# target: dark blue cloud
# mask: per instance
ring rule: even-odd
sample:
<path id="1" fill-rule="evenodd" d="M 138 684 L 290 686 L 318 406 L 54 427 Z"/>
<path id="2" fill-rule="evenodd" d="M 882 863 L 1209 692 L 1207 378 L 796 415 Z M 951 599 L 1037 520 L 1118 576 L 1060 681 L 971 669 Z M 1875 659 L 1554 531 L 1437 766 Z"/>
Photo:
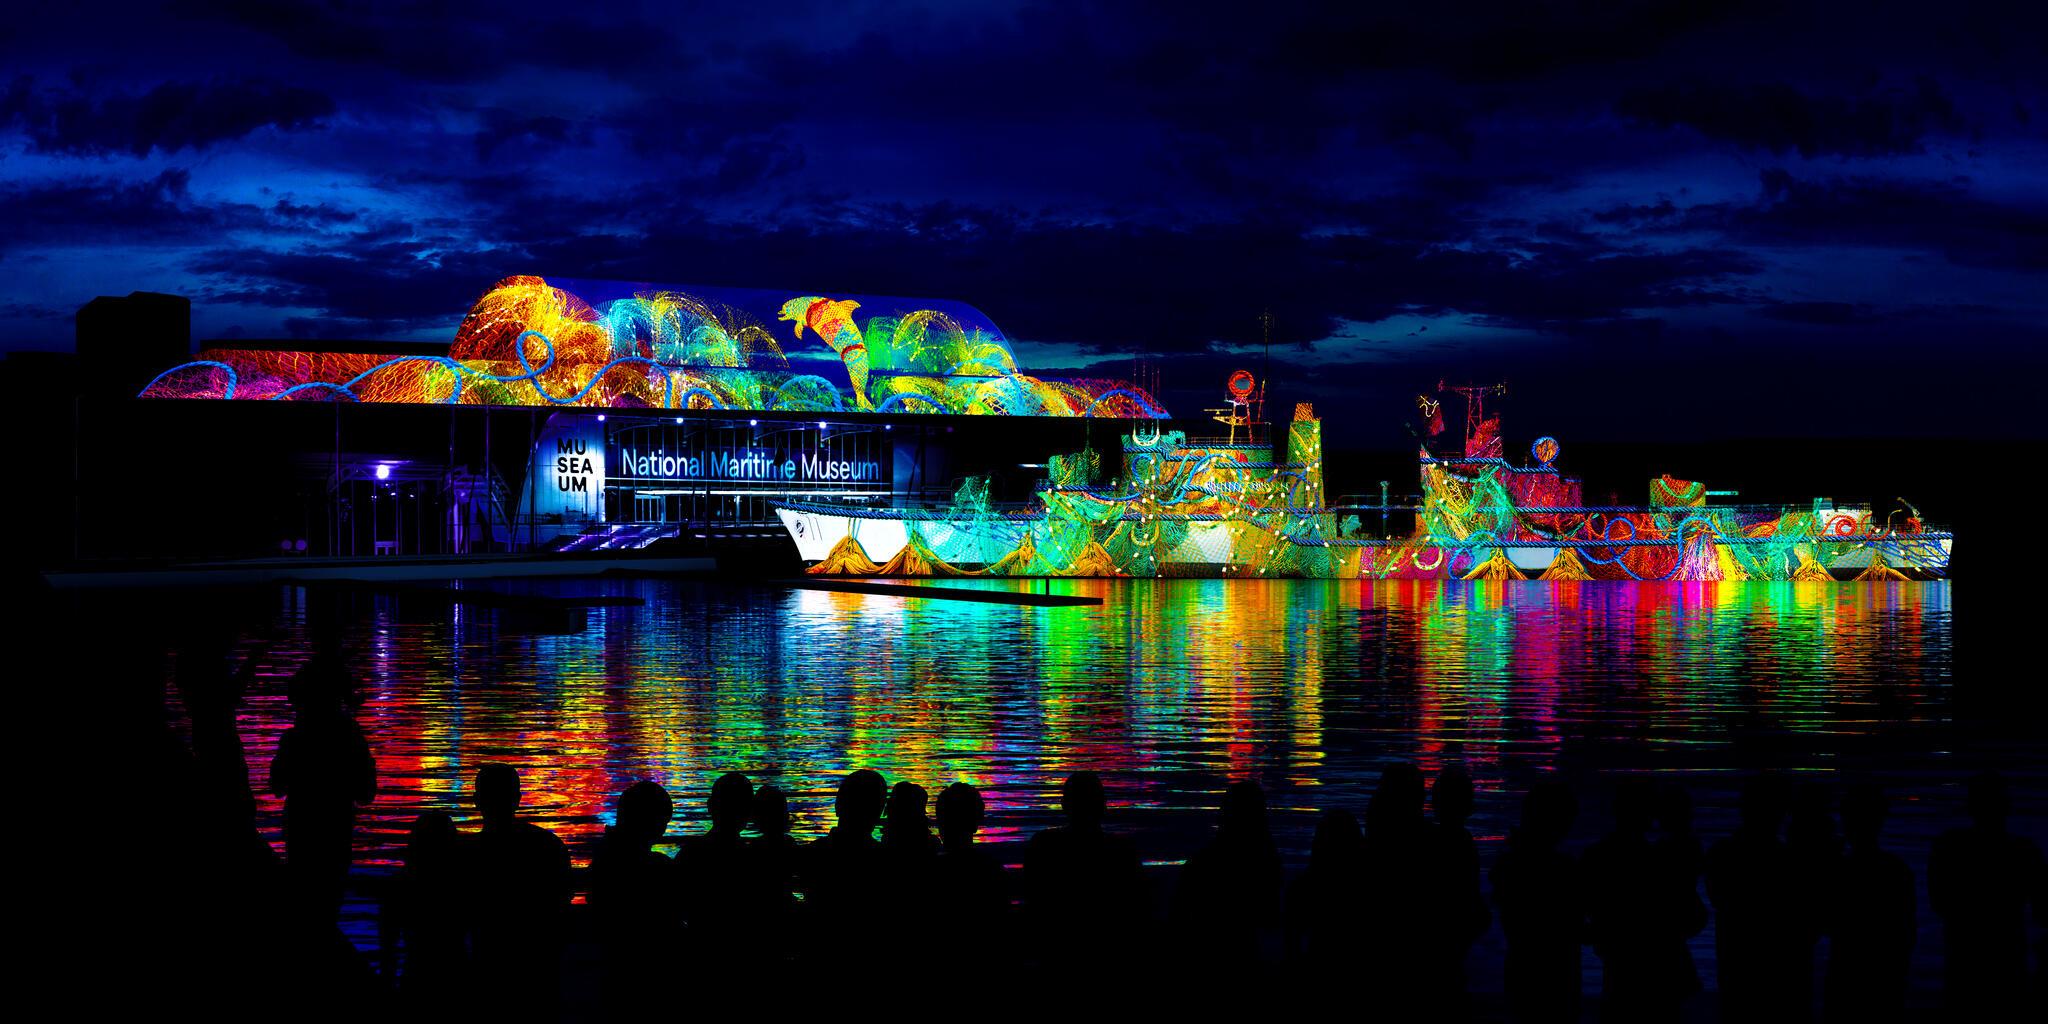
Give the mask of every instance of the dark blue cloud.
<path id="1" fill-rule="evenodd" d="M 19 130 L 35 149 L 48 152 L 95 155 L 124 153 L 142 158 L 154 152 L 170 154 L 243 138 L 258 129 L 296 130 L 313 127 L 337 108 L 333 99 L 312 89 L 255 81 L 161 83 L 139 94 L 85 95 L 68 88 L 38 88 L 33 76 L 21 76 L 0 95 L 0 120 Z"/>
<path id="2" fill-rule="evenodd" d="M 1926 137 L 1938 133 L 1961 135 L 1969 128 L 1953 103 L 1931 79 L 1921 78 L 1912 88 L 1877 91 L 1857 97 L 1812 95 L 1784 82 L 1737 87 L 1713 84 L 1669 85 L 1633 91 L 1623 96 L 1615 107 L 1620 114 L 1657 127 L 1686 127 L 1710 138 L 1780 154 L 1795 151 L 1807 157 L 1830 155 L 1868 156 L 1923 152 Z"/>
<path id="3" fill-rule="evenodd" d="M 17 348 L 65 345 L 68 311 L 95 294 L 149 287 L 192 294 L 199 334 L 446 337 L 477 291 L 508 272 L 962 298 L 990 312 L 1032 364 L 1113 365 L 1149 353 L 1185 407 L 1199 407 L 1219 373 L 1265 355 L 1259 313 L 1271 311 L 1274 379 L 1322 402 L 1394 401 L 1418 380 L 1511 373 L 1535 386 L 1631 397 L 1627 430 L 1677 430 L 1654 406 L 1732 400 L 1785 432 L 1816 429 L 1811 409 L 1762 398 L 1790 377 L 1855 388 L 1871 408 L 1931 408 L 1924 393 L 2035 358 L 2048 320 L 2048 142 L 2039 125 L 2048 32 L 2040 11 L 1877 3 L 1849 13 L 1756 4 L 1294 6 L 1217 16 L 1186 4 L 869 5 L 797 0 L 770 8 L 446 2 L 379 5 L 189 1 L 121 16 L 49 5 L 11 23 L 0 50 L 19 75 L 0 102 L 1 327 Z"/>

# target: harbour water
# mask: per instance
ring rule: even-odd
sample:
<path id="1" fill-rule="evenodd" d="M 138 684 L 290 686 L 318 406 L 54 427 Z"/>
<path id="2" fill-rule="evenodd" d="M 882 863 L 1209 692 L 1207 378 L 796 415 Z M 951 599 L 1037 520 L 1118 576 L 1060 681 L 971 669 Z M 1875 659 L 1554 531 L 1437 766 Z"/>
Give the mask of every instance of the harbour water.
<path id="1" fill-rule="evenodd" d="M 1298 867 L 1322 808 L 1362 809 L 1381 768 L 1394 760 L 1467 765 L 1480 790 L 1472 830 L 1489 862 L 1532 780 L 1558 772 L 1580 784 L 1583 809 L 1573 846 L 1598 837 L 1614 780 L 1643 773 L 1688 788 L 1706 841 L 1730 829 L 1741 772 L 1777 768 L 1823 786 L 1874 778 L 1894 793 L 1893 844 L 1921 871 L 1929 838 L 1961 820 L 1957 780 L 1996 756 L 1956 745 L 1950 583 L 1680 584 L 1238 581 L 949 582 L 930 586 L 1029 586 L 1103 597 L 1100 607 L 1035 608 L 666 580 L 492 581 L 493 591 L 644 598 L 644 604 L 594 607 L 580 633 L 527 633 L 486 613 L 380 598 L 348 631 L 349 659 L 365 698 L 358 714 L 378 759 L 381 790 L 358 828 L 359 864 L 389 864 L 415 814 L 432 808 L 467 818 L 469 781 L 480 764 L 502 760 L 521 770 L 527 814 L 564 837 L 582 863 L 622 787 L 651 777 L 679 797 L 673 836 L 704 827 L 703 796 L 718 773 L 737 770 L 789 792 L 799 835 L 822 833 L 838 777 L 860 766 L 937 790 L 958 779 L 981 786 L 989 805 L 988 839 L 1009 842 L 1055 821 L 1059 781 L 1078 767 L 1102 771 L 1112 794 L 1112 827 L 1134 834 L 1148 862 L 1173 864 L 1207 835 L 1222 787 L 1240 777 L 1264 783 L 1282 853 Z M 239 719 L 256 790 L 289 717 L 285 682 L 307 654 L 303 590 L 281 588 L 261 672 Z M 2033 778 L 2016 786 L 2019 820 L 2038 815 L 2040 765 L 2004 760 L 1998 766 Z M 264 796 L 259 813 L 267 835 L 278 842 L 281 806 Z"/>
<path id="2" fill-rule="evenodd" d="M 1360 807 L 1381 767 L 1393 759 L 1466 764 L 1482 792 L 1475 833 L 1495 837 L 1512 823 L 1519 791 L 1547 771 L 1590 780 L 1643 771 L 1697 787 L 1703 828 L 1729 808 L 1722 777 L 1734 769 L 1790 767 L 1818 780 L 1872 766 L 1909 786 L 1941 780 L 1944 765 L 1953 658 L 1948 584 L 1524 584 L 1259 581 L 1056 581 L 1052 588 L 1104 597 L 1101 607 L 1034 608 L 652 580 L 491 583 L 492 589 L 644 597 L 645 605 L 592 608 L 583 632 L 541 636 L 499 627 L 490 612 L 414 616 L 399 599 L 379 604 L 347 637 L 365 700 L 359 716 L 379 759 L 382 788 L 360 831 L 364 857 L 385 859 L 413 816 L 430 807 L 465 814 L 467 780 L 481 763 L 504 760 L 523 772 L 530 814 L 575 844 L 602 831 L 611 795 L 646 777 L 679 793 L 678 830 L 697 827 L 702 793 L 717 773 L 737 769 L 791 792 L 800 829 L 823 828 L 832 785 L 853 766 L 937 788 L 962 779 L 984 788 L 997 837 L 1044 822 L 1064 774 L 1085 766 L 1106 773 L 1121 826 L 1157 836 L 1157 855 L 1172 858 L 1194 841 L 1226 780 L 1257 777 L 1268 788 L 1284 850 L 1304 852 L 1316 807 Z M 284 683 L 304 655 L 303 591 L 280 591 L 277 634 L 240 721 L 256 786 L 289 716 Z M 274 834 L 278 808 L 265 803 L 264 820 Z"/>

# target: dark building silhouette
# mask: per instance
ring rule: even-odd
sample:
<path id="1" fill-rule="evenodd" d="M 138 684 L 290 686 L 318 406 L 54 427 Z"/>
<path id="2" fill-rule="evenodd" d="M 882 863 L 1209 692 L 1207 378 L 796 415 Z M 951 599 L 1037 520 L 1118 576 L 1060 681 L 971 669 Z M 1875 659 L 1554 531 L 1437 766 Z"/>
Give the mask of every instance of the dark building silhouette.
<path id="1" fill-rule="evenodd" d="M 191 359 L 190 300 L 181 296 L 137 291 L 123 297 L 99 296 L 80 308 L 74 318 L 76 351 L 89 393 L 124 398 L 133 396 L 160 373 Z"/>

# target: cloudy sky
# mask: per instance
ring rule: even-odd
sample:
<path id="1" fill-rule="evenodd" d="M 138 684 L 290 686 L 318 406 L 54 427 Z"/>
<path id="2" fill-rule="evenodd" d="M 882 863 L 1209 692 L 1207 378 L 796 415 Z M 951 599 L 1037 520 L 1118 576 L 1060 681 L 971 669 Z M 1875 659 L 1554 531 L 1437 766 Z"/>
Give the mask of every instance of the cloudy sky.
<path id="1" fill-rule="evenodd" d="M 988 312 L 1031 370 L 1122 374 L 1148 356 L 1178 412 L 1205 405 L 1232 367 L 1266 365 L 1258 316 L 1273 313 L 1270 373 L 1278 399 L 1315 401 L 1340 438 L 1397 445 L 1412 394 L 1442 379 L 1512 382 L 1515 415 L 1594 439 L 2048 433 L 2014 389 L 2048 352 L 2048 20 L 1995 5 L 1843 4 L 1787 15 L 1779 4 L 1247 4 L 665 3 L 391 3 L 369 18 L 323 2 L 188 2 L 118 13 L 114 5 L 38 5 L 0 31 L 0 327 L 8 349 L 68 347 L 73 310 L 92 296 L 149 288 L 191 296 L 198 337 L 445 338 L 482 288 L 508 273 L 960 298 Z"/>

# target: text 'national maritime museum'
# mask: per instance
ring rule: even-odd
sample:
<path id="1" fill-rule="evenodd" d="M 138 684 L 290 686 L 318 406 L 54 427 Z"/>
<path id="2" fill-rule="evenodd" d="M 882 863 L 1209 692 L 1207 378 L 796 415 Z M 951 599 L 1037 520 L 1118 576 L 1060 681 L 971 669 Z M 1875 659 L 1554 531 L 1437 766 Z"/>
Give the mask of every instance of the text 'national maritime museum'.
<path id="1" fill-rule="evenodd" d="M 668 539 L 790 541 L 776 508 L 789 503 L 890 507 L 948 504 L 971 478 L 989 500 L 1025 502 L 1045 475 L 1045 453 L 1114 447 L 1135 421 L 1156 422 L 1167 415 L 1153 395 L 1127 381 L 1037 377 L 1019 368 L 1004 336 L 982 312 L 957 302 L 516 277 L 506 278 L 482 294 L 447 345 L 215 341 L 178 366 L 159 365 L 138 392 L 143 401 L 126 434 L 185 440 L 155 457 L 174 462 L 203 450 L 209 480 L 196 488 L 162 480 L 165 504 L 206 507 L 234 528 L 189 514 L 178 538 L 155 537 L 150 552 L 216 555 L 462 554 L 645 547 Z"/>

